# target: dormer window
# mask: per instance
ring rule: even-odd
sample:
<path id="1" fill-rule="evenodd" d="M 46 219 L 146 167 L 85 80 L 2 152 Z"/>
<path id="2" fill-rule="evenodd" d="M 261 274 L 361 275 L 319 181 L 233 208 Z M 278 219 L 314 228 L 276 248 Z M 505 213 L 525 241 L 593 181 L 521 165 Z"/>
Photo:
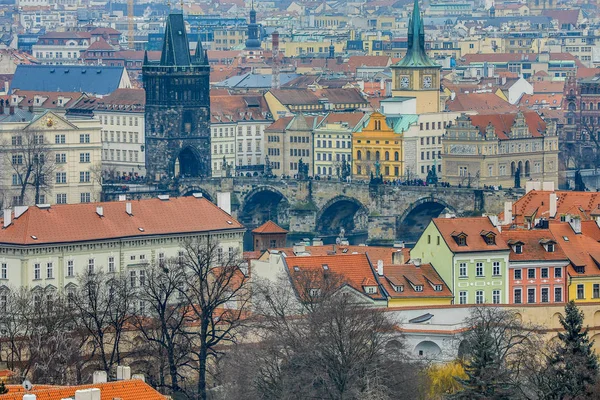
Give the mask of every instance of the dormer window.
<path id="1" fill-rule="evenodd" d="M 329 266 L 327 264 L 323 264 L 322 266 L 323 270 L 329 270 Z"/>
<path id="2" fill-rule="evenodd" d="M 377 293 L 377 289 L 376 286 L 366 286 L 364 289 L 367 294 L 373 294 Z"/>
<path id="3" fill-rule="evenodd" d="M 547 246 L 547 251 L 550 252 L 554 252 L 554 244 L 552 243 L 548 243 Z"/>
<path id="4" fill-rule="evenodd" d="M 423 285 L 415 285 L 414 288 L 416 292 L 422 292 L 423 290 Z"/>
<path id="5" fill-rule="evenodd" d="M 467 246 L 467 235 L 463 232 L 456 234 L 452 234 L 452 235 L 456 242 L 459 246 Z"/>
<path id="6" fill-rule="evenodd" d="M 517 244 L 516 246 L 515 244 L 515 253 L 518 254 L 522 254 L 523 250 L 523 246 L 521 244 Z"/>
<path id="7" fill-rule="evenodd" d="M 395 292 L 403 292 L 404 290 L 404 286 L 402 285 L 392 285 L 393 288 Z"/>
<path id="8" fill-rule="evenodd" d="M 318 288 L 312 288 L 308 290 L 311 297 L 316 297 L 320 295 L 320 289 Z"/>
<path id="9" fill-rule="evenodd" d="M 438 291 L 442 291 L 442 285 L 434 285 L 434 290 L 440 292 Z"/>
<path id="10" fill-rule="evenodd" d="M 485 241 L 487 245 L 495 245 L 495 236 L 490 234 L 490 235 L 485 236 Z"/>

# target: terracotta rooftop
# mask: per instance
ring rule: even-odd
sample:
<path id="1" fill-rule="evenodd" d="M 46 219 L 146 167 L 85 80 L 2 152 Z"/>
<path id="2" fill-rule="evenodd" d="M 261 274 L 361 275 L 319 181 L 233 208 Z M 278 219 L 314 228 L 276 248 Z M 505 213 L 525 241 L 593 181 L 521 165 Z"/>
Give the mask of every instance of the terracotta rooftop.
<path id="1" fill-rule="evenodd" d="M 490 124 L 494 126 L 496 136 L 501 140 L 506 140 L 510 139 L 509 134 L 516 120 L 517 114 L 508 114 L 503 114 L 471 115 L 470 119 L 473 126 L 477 127 L 481 134 L 486 133 L 486 129 Z M 531 137 L 542 137 L 542 132 L 546 131 L 546 124 L 536 111 L 526 111 L 522 113 L 528 126 Z"/>
<path id="2" fill-rule="evenodd" d="M 410 249 L 406 248 L 400 248 L 377 246 L 345 245 L 329 244 L 331 245 L 309 246 L 304 246 L 302 254 L 307 254 L 315 256 L 338 255 L 367 254 L 372 263 L 376 264 L 378 260 L 382 260 L 384 264 L 403 263 L 407 262 L 410 257 Z M 294 252 L 294 247 L 287 248 L 271 249 L 269 250 L 277 250 L 285 253 L 288 256 L 302 255 L 299 253 Z"/>
<path id="3" fill-rule="evenodd" d="M 576 234 L 568 222 L 550 221 L 550 230 L 554 235 L 558 243 L 568 258 L 571 264 L 568 269 L 569 275 L 574 277 L 581 276 L 600 276 L 600 243 L 585 234 Z"/>
<path id="4" fill-rule="evenodd" d="M 211 106 L 210 110 L 212 123 L 231 123 L 239 121 L 248 121 L 252 120 L 263 121 L 272 121 L 272 117 L 269 117 L 269 110 L 266 102 L 263 96 L 252 94 L 238 94 L 214 95 L 211 90 Z"/>
<path id="5" fill-rule="evenodd" d="M 74 397 L 77 390 L 96 388 L 100 389 L 101 400 L 112 400 L 116 399 L 125 400 L 166 400 L 166 397 L 141 380 L 133 379 L 135 380 L 118 381 L 105 383 L 64 387 L 43 385 L 34 385 L 33 390 L 28 393 L 36 395 L 38 400 L 61 400 Z M 1 400 L 22 400 L 25 393 L 21 385 L 6 385 L 10 392 L 0 396 Z"/>
<path id="6" fill-rule="evenodd" d="M 514 112 L 517 110 L 517 106 L 512 105 L 494 93 L 456 93 L 454 100 L 449 100 L 445 103 L 449 111 L 475 111 L 481 114 L 489 114 L 510 112 Z"/>
<path id="7" fill-rule="evenodd" d="M 513 214 L 513 223 L 522 227 L 525 223 L 525 218 L 533 218 L 560 219 L 561 215 L 571 214 L 580 216 L 583 221 L 590 220 L 596 216 L 600 216 L 600 193 L 596 192 L 564 191 L 543 191 L 531 190 L 513 204 L 512 212 Z M 555 216 L 549 216 L 550 194 L 554 192 L 557 196 L 557 211 Z"/>
<path id="8" fill-rule="evenodd" d="M 0 231 L 0 244 L 21 245 L 38 245 L 52 243 L 62 243 L 133 237 L 139 237 L 235 229 L 243 229 L 243 225 L 205 198 L 190 196 L 165 200 L 155 199 L 132 201 L 132 215 L 126 213 L 126 202 L 112 202 L 51 205 L 48 209 L 32 206 L 17 218 L 13 218 L 12 224 Z M 98 207 L 102 208 L 102 218 L 97 212 Z"/>
<path id="9" fill-rule="evenodd" d="M 102 38 L 100 38 L 100 39 L 96 41 L 89 46 L 86 51 L 115 51 L 115 50 L 107 41 Z"/>
<path id="10" fill-rule="evenodd" d="M 496 227 L 495 228 L 488 217 L 475 217 L 471 218 L 436 218 L 432 220 L 451 251 L 455 253 L 508 250 L 509 248 Z M 491 233 L 495 238 L 495 244 L 487 244 L 485 240 L 485 233 Z M 466 245 L 459 245 L 459 238 L 462 234 L 466 236 Z"/>
<path id="11" fill-rule="evenodd" d="M 557 240 L 549 229 L 534 229 L 530 230 L 520 229 L 515 230 L 504 230 L 501 234 L 503 238 L 508 244 L 515 243 L 522 243 L 522 253 L 516 253 L 512 247 L 509 256 L 510 261 L 549 261 L 568 260 L 561 247 L 557 244 Z M 552 252 L 547 251 L 543 244 L 549 242 L 555 243 L 554 248 Z"/>
<path id="12" fill-rule="evenodd" d="M 26 91 L 17 89 L 13 93 L 11 97 L 18 99 L 19 106 L 24 107 L 33 106 L 37 108 L 51 109 L 62 108 L 66 108 L 71 106 L 84 95 L 80 92 L 56 92 L 34 91 Z M 37 98 L 39 102 L 35 102 Z M 61 97 L 62 103 L 59 100 Z"/>
<path id="13" fill-rule="evenodd" d="M 284 229 L 279 226 L 274 222 L 269 220 L 262 225 L 252 230 L 252 233 L 265 234 L 281 234 L 288 233 L 288 231 Z"/>
<path id="14" fill-rule="evenodd" d="M 309 289 L 299 286 L 302 284 L 298 279 L 299 273 L 306 272 L 311 272 L 328 271 L 341 277 L 344 282 L 361 293 L 366 294 L 363 286 L 378 286 L 378 279 L 377 279 L 366 254 L 354 254 L 350 255 L 305 256 L 290 256 L 285 258 L 285 262 L 287 266 L 290 276 L 295 286 L 296 290 Z M 379 287 L 376 293 L 368 295 L 375 299 L 384 298 Z"/>
<path id="15" fill-rule="evenodd" d="M 419 266 L 412 264 L 403 264 L 399 265 L 384 265 L 383 276 L 379 278 L 390 298 L 402 298 L 445 297 L 452 298 L 452 293 L 431 264 L 422 264 Z M 422 291 L 416 291 L 414 286 L 418 285 L 422 286 Z M 441 285 L 441 291 L 435 291 L 435 285 Z"/>

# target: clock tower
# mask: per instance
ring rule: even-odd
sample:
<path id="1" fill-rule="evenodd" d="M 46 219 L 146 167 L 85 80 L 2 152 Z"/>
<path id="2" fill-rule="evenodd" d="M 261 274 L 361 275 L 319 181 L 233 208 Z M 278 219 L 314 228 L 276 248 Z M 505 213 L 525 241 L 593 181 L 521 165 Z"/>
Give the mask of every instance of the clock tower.
<path id="1" fill-rule="evenodd" d="M 423 22 L 419 7 L 418 0 L 414 0 L 414 6 L 408 28 L 408 45 L 406 55 L 397 63 L 391 66 L 392 70 L 392 97 L 411 97 L 416 98 L 416 114 L 440 112 L 440 74 L 441 66 L 434 62 L 427 54 L 425 48 L 425 39 Z"/>

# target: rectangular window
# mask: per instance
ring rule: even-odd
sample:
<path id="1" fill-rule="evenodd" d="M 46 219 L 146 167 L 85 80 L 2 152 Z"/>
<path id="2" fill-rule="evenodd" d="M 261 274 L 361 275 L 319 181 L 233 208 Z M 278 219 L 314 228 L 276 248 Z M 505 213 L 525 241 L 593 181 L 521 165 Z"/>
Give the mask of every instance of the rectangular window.
<path id="1" fill-rule="evenodd" d="M 529 270 L 528 268 L 528 279 L 535 279 L 536 275 L 536 270 L 534 268 L 530 268 Z"/>
<path id="2" fill-rule="evenodd" d="M 55 144 L 65 144 L 66 142 L 66 137 L 63 133 L 63 135 L 55 135 Z"/>
<path id="3" fill-rule="evenodd" d="M 34 279 L 37 280 L 41 279 L 41 267 L 39 263 L 35 263 L 34 266 Z"/>
<path id="4" fill-rule="evenodd" d="M 541 302 L 544 303 L 548 303 L 549 301 L 549 288 L 545 287 L 541 288 Z"/>
<path id="5" fill-rule="evenodd" d="M 95 260 L 93 259 L 88 259 L 88 273 L 90 274 L 94 274 L 95 264 Z"/>
<path id="6" fill-rule="evenodd" d="M 459 294 L 459 304 L 467 304 L 467 292 L 465 291 L 460 291 Z"/>
<path id="7" fill-rule="evenodd" d="M 476 304 L 483 304 L 484 302 L 484 293 L 482 290 L 478 290 L 477 292 L 476 290 Z"/>
<path id="8" fill-rule="evenodd" d="M 80 163 L 89 163 L 90 161 L 90 153 L 80 153 Z"/>
<path id="9" fill-rule="evenodd" d="M 593 298 L 600 298 L 600 284 L 593 284 Z"/>
<path id="10" fill-rule="evenodd" d="M 577 299 L 583 299 L 585 298 L 584 285 L 582 284 L 578 284 L 577 287 Z"/>
<path id="11" fill-rule="evenodd" d="M 137 281 L 136 271 L 135 270 L 131 270 L 133 271 L 130 271 L 130 283 L 131 287 L 136 287 Z"/>
<path id="12" fill-rule="evenodd" d="M 535 288 L 528 288 L 527 291 L 527 302 L 530 303 L 534 303 L 536 302 L 535 295 Z"/>
<path id="13" fill-rule="evenodd" d="M 140 270 L 139 273 L 139 285 L 141 286 L 145 286 L 145 270 Z"/>
<path id="14" fill-rule="evenodd" d="M 560 267 L 555 267 L 554 272 L 555 278 L 562 278 L 562 268 Z"/>
<path id="15" fill-rule="evenodd" d="M 493 263 L 493 275 L 496 276 L 500 276 L 500 262 L 496 262 L 498 261 L 494 262 Z"/>
<path id="16" fill-rule="evenodd" d="M 158 256 L 158 260 L 159 266 L 163 267 L 165 264 L 165 253 L 163 252 L 159 252 Z"/>
<path id="17" fill-rule="evenodd" d="M 80 183 L 89 183 L 90 181 L 90 172 L 88 171 L 80 171 Z"/>
<path id="18" fill-rule="evenodd" d="M 2 263 L 1 266 L 1 279 L 7 279 L 7 263 Z"/>
<path id="19" fill-rule="evenodd" d="M 562 302 L 562 287 L 555 287 L 554 290 L 554 301 L 557 302 Z"/>
<path id="20" fill-rule="evenodd" d="M 115 259 L 113 256 L 109 256 L 111 257 L 108 257 L 108 272 L 113 273 L 111 272 L 115 272 Z"/>
<path id="21" fill-rule="evenodd" d="M 66 154 L 64 153 L 57 153 L 56 156 L 56 163 L 61 164 L 67 163 L 66 162 Z"/>
<path id="22" fill-rule="evenodd" d="M 73 277 L 74 275 L 74 261 L 72 260 L 68 260 L 67 263 L 67 276 L 69 277 Z"/>
<path id="23" fill-rule="evenodd" d="M 497 290 L 493 290 L 492 296 L 492 300 L 493 304 L 500 304 L 500 290 L 496 289 Z"/>
<path id="24" fill-rule="evenodd" d="M 54 263 L 51 262 L 47 263 L 47 279 L 52 279 L 54 278 L 53 271 L 53 264 Z"/>
<path id="25" fill-rule="evenodd" d="M 80 143 L 90 143 L 90 134 L 80 134 Z"/>
<path id="26" fill-rule="evenodd" d="M 476 262 L 476 276 L 479 277 L 483 277 L 484 275 L 484 271 L 483 264 L 482 262 L 478 262 L 477 264 Z"/>
<path id="27" fill-rule="evenodd" d="M 547 279 L 549 276 L 549 272 L 548 268 L 542 268 L 541 271 L 541 278 L 543 279 Z"/>
<path id="28" fill-rule="evenodd" d="M 459 266 L 459 276 L 462 277 L 467 277 L 467 264 L 465 263 L 460 263 Z"/>
<path id="29" fill-rule="evenodd" d="M 67 202 L 67 194 L 65 193 L 58 193 L 56 196 L 56 203 L 59 204 L 66 204 Z"/>
<path id="30" fill-rule="evenodd" d="M 91 193 L 87 192 L 85 193 L 81 193 L 80 196 L 80 202 L 83 203 L 87 203 L 91 202 Z"/>
<path id="31" fill-rule="evenodd" d="M 517 304 L 521 304 L 522 302 L 522 289 L 518 288 L 516 289 L 514 289 L 514 303 Z"/>
<path id="32" fill-rule="evenodd" d="M 63 184 L 67 183 L 67 173 L 65 172 L 57 172 L 56 175 L 56 183 L 59 184 Z"/>

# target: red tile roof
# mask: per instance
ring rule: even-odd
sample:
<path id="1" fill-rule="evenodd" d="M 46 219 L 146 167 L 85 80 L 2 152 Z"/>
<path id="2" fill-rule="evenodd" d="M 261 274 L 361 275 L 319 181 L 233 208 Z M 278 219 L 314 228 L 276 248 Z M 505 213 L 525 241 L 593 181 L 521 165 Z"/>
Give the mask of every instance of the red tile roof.
<path id="1" fill-rule="evenodd" d="M 257 120 L 259 121 L 272 120 L 272 118 L 267 118 L 269 110 L 266 102 L 263 96 L 254 94 L 239 94 L 213 95 L 211 90 L 211 106 L 210 110 L 212 123 L 228 123 L 239 121 Z"/>
<path id="2" fill-rule="evenodd" d="M 55 92 L 33 91 L 26 91 L 16 89 L 11 96 L 18 96 L 19 106 L 24 107 L 32 106 L 47 109 L 66 108 L 71 106 L 84 95 L 80 92 Z M 62 104 L 59 103 L 58 99 L 59 97 L 68 100 Z M 37 104 L 35 102 L 35 98 L 37 95 L 40 99 L 41 103 Z"/>
<path id="3" fill-rule="evenodd" d="M 348 62 L 351 72 L 356 73 L 356 69 L 360 67 L 386 67 L 390 65 L 391 61 L 390 57 L 386 56 L 350 56 Z"/>
<path id="4" fill-rule="evenodd" d="M 346 245 L 342 245 L 330 244 L 332 245 L 310 246 L 304 246 L 304 252 L 313 256 L 338 255 L 367 254 L 372 263 L 376 264 L 378 260 L 382 260 L 385 264 L 400 263 L 404 263 L 408 261 L 410 257 L 410 249 L 406 248 L 400 248 L 376 246 Z M 269 249 L 272 250 L 277 250 L 285 253 L 289 256 L 299 255 L 294 252 L 294 248 Z"/>
<path id="5" fill-rule="evenodd" d="M 539 81 L 533 83 L 534 93 L 558 93 L 562 94 L 564 90 L 564 81 Z"/>
<path id="6" fill-rule="evenodd" d="M 550 229 L 556 238 L 558 243 L 570 261 L 571 264 L 568 270 L 569 275 L 573 277 L 586 276 L 600 276 L 600 243 L 585 234 L 576 234 L 573 230 L 568 222 L 550 221 Z M 584 268 L 583 272 L 577 272 L 575 267 Z"/>
<path id="7" fill-rule="evenodd" d="M 454 100 L 447 100 L 446 105 L 449 111 L 476 111 L 482 114 L 511 112 L 515 112 L 517 108 L 495 94 L 493 93 L 456 93 Z"/>
<path id="8" fill-rule="evenodd" d="M 519 242 L 523 243 L 522 253 L 516 254 L 512 248 L 509 257 L 510 261 L 547 261 L 568 260 L 562 249 L 559 245 L 554 245 L 554 252 L 548 252 L 542 243 L 549 241 L 558 242 L 550 230 L 544 229 L 520 230 L 504 230 L 501 234 L 504 240 L 509 244 Z"/>
<path id="9" fill-rule="evenodd" d="M 452 293 L 431 264 L 422 264 L 419 266 L 412 264 L 403 264 L 399 265 L 384 265 L 383 276 L 379 278 L 390 298 L 418 298 L 429 297 L 452 298 Z M 422 285 L 424 290 L 417 292 L 410 284 L 415 285 Z M 436 291 L 432 285 L 442 285 L 442 291 Z M 403 291 L 396 291 L 395 287 L 402 286 Z"/>
<path id="10" fill-rule="evenodd" d="M 95 388 L 100 389 L 101 400 L 112 400 L 116 399 L 125 400 L 166 400 L 166 397 L 155 390 L 152 387 L 140 380 L 134 379 L 133 380 L 119 381 L 113 382 L 65 387 L 42 385 L 34 385 L 33 389 L 30 393 L 36 395 L 38 400 L 61 400 L 67 398 L 74 398 L 76 390 Z M 10 392 L 0 396 L 1 400 L 22 400 L 25 393 L 23 389 L 20 385 L 6 385 Z"/>
<path id="11" fill-rule="evenodd" d="M 242 225 L 207 199 L 191 197 L 170 198 L 169 200 L 152 199 L 132 201 L 132 215 L 127 215 L 125 202 L 112 202 L 54 205 L 47 209 L 31 206 L 9 226 L 0 230 L 0 244 L 33 245 L 52 243 L 64 243 L 130 237 L 139 237 L 182 233 L 205 232 L 216 230 L 243 229 Z M 104 216 L 100 217 L 97 213 L 97 207 L 102 207 Z"/>
<path id="12" fill-rule="evenodd" d="M 559 219 L 561 215 L 571 214 L 581 216 L 583 221 L 592 219 L 594 215 L 600 215 L 600 193 L 592 192 L 556 191 L 555 192 L 531 190 L 513 204 L 512 212 L 514 224 L 520 226 L 525 225 L 525 217 L 532 218 L 530 217 L 552 219 Z M 549 216 L 550 193 L 555 193 L 557 196 L 557 211 L 555 216 Z"/>
<path id="13" fill-rule="evenodd" d="M 303 288 L 298 274 L 304 272 L 311 272 L 328 271 L 341 277 L 344 282 L 361 293 L 366 294 L 363 286 L 378 286 L 378 280 L 373 270 L 366 254 L 353 254 L 349 255 L 308 256 L 294 256 L 286 257 L 285 260 L 290 276 L 297 291 L 311 288 Z M 368 295 L 373 298 L 378 299 L 383 297 L 379 287 L 377 293 Z M 326 270 L 324 266 L 328 266 Z"/>
<path id="14" fill-rule="evenodd" d="M 326 117 L 321 123 L 321 127 L 327 124 L 332 124 L 347 123 L 350 128 L 354 128 L 361 121 L 364 116 L 364 112 L 342 112 L 340 113 L 329 113 Z"/>
<path id="15" fill-rule="evenodd" d="M 99 38 L 101 39 L 97 40 L 88 47 L 86 51 L 98 51 L 102 50 L 107 51 L 115 51 L 115 49 L 108 43 L 103 38 Z"/>
<path id="16" fill-rule="evenodd" d="M 444 240 L 452 252 L 472 252 L 489 251 L 508 250 L 509 248 L 497 229 L 491 222 L 488 217 L 474 217 L 472 218 L 434 218 L 433 222 L 441 234 Z M 495 234 L 495 244 L 489 245 L 485 242 L 483 232 L 491 232 Z M 461 234 L 466 234 L 466 246 L 461 246 L 457 244 L 456 238 Z"/>
<path id="17" fill-rule="evenodd" d="M 539 93 L 530 95 L 525 93 L 519 100 L 518 105 L 526 107 L 560 107 L 563 99 L 562 91 L 557 93 Z"/>
<path id="18" fill-rule="evenodd" d="M 272 221 L 269 220 L 262 225 L 252 230 L 252 233 L 267 234 L 274 234 L 272 233 L 279 234 L 288 233 L 288 231 L 282 228 Z"/>
<path id="19" fill-rule="evenodd" d="M 507 135 L 510 133 L 515 121 L 517 114 L 489 114 L 485 115 L 473 115 L 469 117 L 473 126 L 477 127 L 481 134 L 484 134 L 488 125 L 490 124 L 494 126 L 496 136 L 501 140 L 507 140 L 511 138 Z M 531 137 L 542 137 L 542 132 L 546 131 L 546 124 L 536 111 L 526 111 L 522 113 L 528 126 Z"/>

